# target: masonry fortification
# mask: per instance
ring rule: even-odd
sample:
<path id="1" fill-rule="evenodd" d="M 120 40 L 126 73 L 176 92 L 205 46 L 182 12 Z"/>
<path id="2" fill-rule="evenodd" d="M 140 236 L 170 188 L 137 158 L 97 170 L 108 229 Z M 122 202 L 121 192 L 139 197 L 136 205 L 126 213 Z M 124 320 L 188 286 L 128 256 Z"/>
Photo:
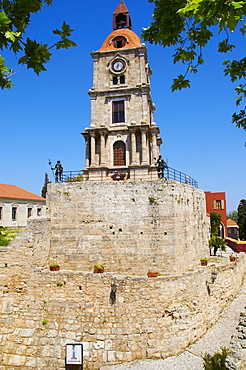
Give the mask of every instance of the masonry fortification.
<path id="1" fill-rule="evenodd" d="M 222 308 L 234 297 L 240 286 L 244 271 L 244 254 L 233 265 L 224 260 L 220 264 L 212 263 L 206 268 L 198 266 L 200 257 L 208 256 L 208 223 L 205 212 L 204 192 L 190 186 L 172 181 L 141 181 L 133 182 L 129 181 L 101 183 L 82 182 L 78 183 L 52 184 L 49 187 L 47 201 L 47 218 L 30 219 L 28 230 L 18 235 L 9 246 L 1 249 L 0 310 L 1 314 L 0 343 L 0 370 L 14 370 L 20 368 L 24 370 L 64 369 L 65 345 L 74 342 L 84 344 L 84 369 L 97 369 L 104 364 L 113 364 L 143 358 L 160 358 L 175 354 L 200 337 L 216 320 Z M 93 264 L 104 264 L 106 272 L 102 274 L 93 274 Z M 49 272 L 49 263 L 58 262 L 62 269 L 58 272 Z M 147 279 L 147 270 L 156 270 L 161 274 L 158 278 Z M 217 280 L 211 281 L 212 272 Z"/>
<path id="2" fill-rule="evenodd" d="M 154 269 L 163 274 L 181 272 L 199 262 L 200 258 L 208 255 L 208 220 L 205 210 L 204 193 L 200 190 L 190 186 L 172 181 L 165 182 L 161 180 L 153 181 L 94 183 L 85 182 L 79 183 L 54 184 L 50 186 L 47 202 L 50 215 L 50 243 L 49 262 L 57 262 L 67 269 L 89 271 L 94 264 L 104 264 L 107 271 L 141 274 Z"/>

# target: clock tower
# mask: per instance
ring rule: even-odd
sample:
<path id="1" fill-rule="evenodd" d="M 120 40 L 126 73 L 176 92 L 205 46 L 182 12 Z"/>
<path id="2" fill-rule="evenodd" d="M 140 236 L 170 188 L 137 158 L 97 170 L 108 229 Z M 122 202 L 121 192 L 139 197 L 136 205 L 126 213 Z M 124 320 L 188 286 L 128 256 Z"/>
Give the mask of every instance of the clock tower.
<path id="1" fill-rule="evenodd" d="M 150 91 L 150 79 L 151 71 L 147 58 L 147 49 L 136 34 L 131 30 L 132 26 L 130 15 L 122 0 L 113 14 L 113 30 L 106 39 L 99 50 L 91 53 L 94 65 L 93 80 L 93 87 L 88 91 L 91 101 L 91 122 L 90 127 L 85 129 L 83 134 L 86 144 L 86 165 L 85 170 L 88 180 L 97 181 L 112 181 L 111 177 L 115 171 L 126 174 L 125 180 L 148 180 L 157 179 L 156 160 L 160 151 L 161 138 L 159 136 L 159 129 L 153 120 L 153 114 L 155 107 L 152 101 Z"/>

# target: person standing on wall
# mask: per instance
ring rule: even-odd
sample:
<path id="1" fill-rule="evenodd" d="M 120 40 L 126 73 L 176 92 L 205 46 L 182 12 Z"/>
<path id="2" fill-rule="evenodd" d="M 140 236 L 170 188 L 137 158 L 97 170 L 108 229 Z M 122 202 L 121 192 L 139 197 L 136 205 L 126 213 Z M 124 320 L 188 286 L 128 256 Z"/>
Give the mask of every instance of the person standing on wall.
<path id="1" fill-rule="evenodd" d="M 161 155 L 159 155 L 159 157 L 157 161 L 157 166 L 158 178 L 164 178 L 164 168 L 167 168 L 167 164 L 166 163 L 163 159 Z"/>
<path id="2" fill-rule="evenodd" d="M 61 162 L 58 160 L 54 168 L 51 169 L 54 170 L 55 170 L 55 181 L 58 182 L 62 182 L 62 178 L 63 168 Z"/>

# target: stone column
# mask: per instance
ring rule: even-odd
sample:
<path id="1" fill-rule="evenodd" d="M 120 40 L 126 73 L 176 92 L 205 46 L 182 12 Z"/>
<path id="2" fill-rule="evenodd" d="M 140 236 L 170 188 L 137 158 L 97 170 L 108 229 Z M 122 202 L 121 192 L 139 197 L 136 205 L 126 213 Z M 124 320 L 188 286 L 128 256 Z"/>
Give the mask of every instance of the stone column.
<path id="1" fill-rule="evenodd" d="M 89 147 L 89 136 L 85 136 L 85 140 L 86 152 L 86 167 L 89 167 L 90 162 L 89 161 L 90 156 Z"/>
<path id="2" fill-rule="evenodd" d="M 131 131 L 131 165 L 136 164 L 136 135 L 135 131 Z"/>
<path id="3" fill-rule="evenodd" d="M 105 166 L 105 135 L 103 131 L 101 132 L 100 133 L 100 166 Z"/>
<path id="4" fill-rule="evenodd" d="M 95 148 L 96 150 L 95 141 L 95 133 L 90 133 L 91 143 L 91 166 L 96 166 L 95 159 Z"/>
<path id="5" fill-rule="evenodd" d="M 141 138 L 142 154 L 142 163 L 140 164 L 144 165 L 142 164 L 147 164 L 147 153 L 146 136 L 146 131 L 145 127 L 144 130 L 142 127 L 141 132 Z"/>
<path id="6" fill-rule="evenodd" d="M 157 142 L 157 137 L 156 130 L 151 130 L 151 143 L 152 147 L 151 164 L 155 164 L 155 160 L 156 161 L 158 156 L 157 153 L 158 149 Z M 156 160 L 154 159 L 155 157 L 156 159 Z"/>
<path id="7" fill-rule="evenodd" d="M 139 53 L 140 65 L 140 82 L 142 83 L 146 83 L 146 74 L 145 67 L 146 61 L 145 57 L 146 51 L 145 49 L 140 49 Z"/>

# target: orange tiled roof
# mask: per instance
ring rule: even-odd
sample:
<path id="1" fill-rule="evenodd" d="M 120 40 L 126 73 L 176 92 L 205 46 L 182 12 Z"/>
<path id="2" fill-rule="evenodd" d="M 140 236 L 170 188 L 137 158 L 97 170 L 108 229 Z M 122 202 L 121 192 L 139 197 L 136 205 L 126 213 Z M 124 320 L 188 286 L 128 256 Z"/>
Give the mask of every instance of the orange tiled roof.
<path id="1" fill-rule="evenodd" d="M 238 226 L 236 222 L 231 219 L 227 219 L 227 226 Z"/>
<path id="2" fill-rule="evenodd" d="M 140 39 L 134 32 L 129 29 L 117 29 L 110 33 L 104 42 L 102 46 L 98 51 L 102 51 L 117 50 L 120 52 L 121 49 L 126 49 L 136 47 L 138 47 L 142 45 L 142 43 Z M 127 41 L 126 45 L 119 49 L 115 48 L 112 41 L 115 36 L 125 36 L 127 40 Z"/>
<path id="3" fill-rule="evenodd" d="M 128 12 L 128 10 L 125 5 L 123 0 L 122 0 L 116 9 L 113 14 L 117 14 L 121 13 Z"/>
<path id="4" fill-rule="evenodd" d="M 30 200 L 34 200 L 45 201 L 45 198 L 39 196 L 16 186 L 14 185 L 0 184 L 0 198 L 22 199 Z"/>

